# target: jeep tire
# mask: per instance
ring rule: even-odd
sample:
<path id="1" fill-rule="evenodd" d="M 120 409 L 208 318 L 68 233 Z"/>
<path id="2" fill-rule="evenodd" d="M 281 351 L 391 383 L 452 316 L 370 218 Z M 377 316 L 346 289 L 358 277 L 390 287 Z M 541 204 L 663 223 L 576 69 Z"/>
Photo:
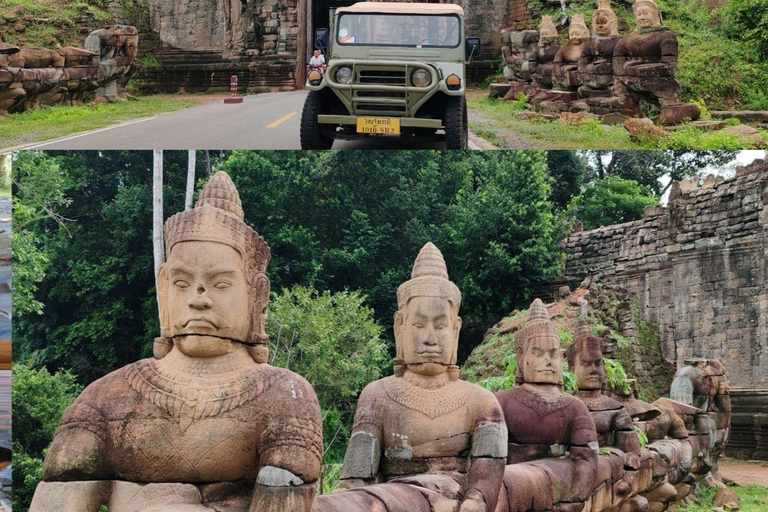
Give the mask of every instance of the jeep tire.
<path id="1" fill-rule="evenodd" d="M 332 147 L 334 139 L 326 133 L 327 128 L 318 123 L 318 116 L 322 111 L 323 91 L 310 91 L 304 103 L 300 125 L 300 142 L 302 150 L 326 150 Z"/>
<path id="2" fill-rule="evenodd" d="M 450 150 L 455 149 L 464 150 L 468 149 L 468 124 L 466 103 L 465 99 L 462 95 L 461 97 L 448 97 L 446 101 L 445 132 L 445 139 L 446 149 Z"/>

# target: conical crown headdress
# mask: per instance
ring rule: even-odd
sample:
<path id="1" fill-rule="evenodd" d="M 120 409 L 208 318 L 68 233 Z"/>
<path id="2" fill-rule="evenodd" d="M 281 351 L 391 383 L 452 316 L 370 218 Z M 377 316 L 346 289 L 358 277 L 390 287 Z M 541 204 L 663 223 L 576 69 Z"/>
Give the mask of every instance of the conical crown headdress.
<path id="1" fill-rule="evenodd" d="M 526 315 L 526 322 L 523 328 L 516 332 L 514 336 L 515 351 L 518 363 L 515 377 L 517 385 L 524 383 L 523 374 L 523 367 L 525 350 L 530 342 L 538 338 L 559 338 L 559 334 L 555 325 L 551 322 L 548 310 L 544 304 L 540 299 L 535 299 L 531 305 Z"/>
<path id="2" fill-rule="evenodd" d="M 571 23 L 569 29 L 569 38 L 589 38 L 589 30 L 586 25 L 583 15 L 577 14 L 572 15 Z"/>
<path id="3" fill-rule="evenodd" d="M 542 21 L 539 27 L 540 41 L 545 38 L 558 38 L 558 33 L 552 18 L 552 16 L 547 15 L 542 17 Z"/>
<path id="4" fill-rule="evenodd" d="M 204 187 L 194 208 L 174 215 L 165 222 L 166 253 L 170 256 L 174 244 L 190 241 L 203 241 L 220 243 L 234 248 L 242 255 L 245 274 L 249 288 L 249 300 L 251 312 L 251 333 L 248 340 L 241 341 L 264 344 L 268 341 L 264 323 L 264 316 L 269 296 L 269 281 L 265 273 L 270 257 L 270 250 L 264 239 L 244 222 L 244 214 L 241 201 L 236 187 L 227 173 L 219 170 Z"/>
<path id="5" fill-rule="evenodd" d="M 449 280 L 446 265 L 440 250 L 429 241 L 421 249 L 414 263 L 410 280 L 403 283 L 397 289 L 398 309 L 403 309 L 410 298 L 418 296 L 435 297 L 446 299 L 450 302 L 454 314 L 458 313 L 461 299 L 461 294 L 457 286 Z"/>
<path id="6" fill-rule="evenodd" d="M 566 356 L 572 369 L 575 363 L 576 355 L 584 351 L 591 350 L 598 350 L 602 353 L 604 344 L 602 339 L 594 335 L 588 323 L 584 320 L 580 320 L 577 327 L 576 333 L 574 334 L 573 343 L 566 349 Z"/>

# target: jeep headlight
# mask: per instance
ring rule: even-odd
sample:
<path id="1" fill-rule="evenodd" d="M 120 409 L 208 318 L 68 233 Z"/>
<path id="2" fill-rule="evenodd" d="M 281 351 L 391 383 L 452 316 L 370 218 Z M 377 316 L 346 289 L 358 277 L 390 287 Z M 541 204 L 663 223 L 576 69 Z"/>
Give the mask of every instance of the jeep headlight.
<path id="1" fill-rule="evenodd" d="M 351 67 L 347 66 L 343 66 L 336 69 L 334 77 L 336 82 L 341 84 L 346 85 L 351 83 L 353 79 L 353 71 Z"/>
<path id="2" fill-rule="evenodd" d="M 411 74 L 411 81 L 414 86 L 419 87 L 426 87 L 430 85 L 431 81 L 431 77 L 428 71 L 424 69 L 415 69 Z"/>

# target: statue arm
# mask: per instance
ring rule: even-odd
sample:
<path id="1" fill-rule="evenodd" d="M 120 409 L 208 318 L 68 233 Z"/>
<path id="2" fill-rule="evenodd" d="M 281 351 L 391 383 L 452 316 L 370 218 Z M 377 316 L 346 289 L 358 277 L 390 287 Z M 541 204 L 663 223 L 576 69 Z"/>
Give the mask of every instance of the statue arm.
<path id="1" fill-rule="evenodd" d="M 65 412 L 46 457 L 43 468 L 43 481 L 79 481 L 111 479 L 112 475 L 105 456 L 106 421 L 101 411 L 84 400 L 88 389 Z"/>
<path id="2" fill-rule="evenodd" d="M 569 458 L 574 463 L 573 479 L 571 489 L 571 501 L 586 501 L 592 491 L 598 467 L 598 446 L 596 427 L 586 406 L 582 402 L 577 400 L 574 404 L 575 412 L 572 422 L 570 445 L 569 449 L 570 453 Z"/>
<path id="3" fill-rule="evenodd" d="M 374 387 L 378 383 L 371 383 L 363 391 L 359 399 L 350 440 L 345 456 L 340 477 L 339 489 L 350 489 L 373 484 L 377 478 L 383 449 L 382 439 L 383 409 L 379 398 Z"/>
<path id="4" fill-rule="evenodd" d="M 613 428 L 615 435 L 615 446 L 625 453 L 624 467 L 635 470 L 639 467 L 640 459 L 640 445 L 638 437 L 634 430 L 634 426 L 630 417 L 626 410 L 622 408 L 614 417 Z"/>
<path id="5" fill-rule="evenodd" d="M 461 505 L 460 512 L 482 512 L 495 510 L 502 484 L 505 469 L 508 446 L 507 439 L 508 431 L 500 408 L 496 405 L 498 411 L 494 411 L 494 421 L 483 421 L 475 427 L 472 437 L 471 462 L 467 477 L 467 489 L 464 500 Z"/>
<path id="6" fill-rule="evenodd" d="M 295 374 L 285 381 L 291 386 L 285 386 L 281 393 L 273 397 L 271 410 L 266 419 L 260 442 L 261 447 L 259 461 L 260 469 L 254 488 L 249 512 L 280 512 L 287 510 L 298 512 L 309 512 L 315 495 L 315 486 L 319 477 L 322 452 L 322 421 L 320 409 L 315 393 L 308 383 Z"/>

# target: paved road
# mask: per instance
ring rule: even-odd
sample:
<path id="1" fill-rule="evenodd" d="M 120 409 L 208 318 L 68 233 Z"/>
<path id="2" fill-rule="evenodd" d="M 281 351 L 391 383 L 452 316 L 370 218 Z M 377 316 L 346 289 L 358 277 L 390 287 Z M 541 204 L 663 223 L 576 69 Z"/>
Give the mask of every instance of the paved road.
<path id="1" fill-rule="evenodd" d="M 135 120 L 98 130 L 25 146 L 24 149 L 78 149 L 82 150 L 135 149 L 300 149 L 299 134 L 300 116 L 307 90 L 293 92 L 271 93 L 246 96 L 242 104 L 225 104 L 220 101 L 148 118 Z M 431 139 L 417 139 L 403 140 L 399 138 L 372 137 L 353 141 L 336 141 L 333 149 L 443 149 L 444 145 Z"/>

